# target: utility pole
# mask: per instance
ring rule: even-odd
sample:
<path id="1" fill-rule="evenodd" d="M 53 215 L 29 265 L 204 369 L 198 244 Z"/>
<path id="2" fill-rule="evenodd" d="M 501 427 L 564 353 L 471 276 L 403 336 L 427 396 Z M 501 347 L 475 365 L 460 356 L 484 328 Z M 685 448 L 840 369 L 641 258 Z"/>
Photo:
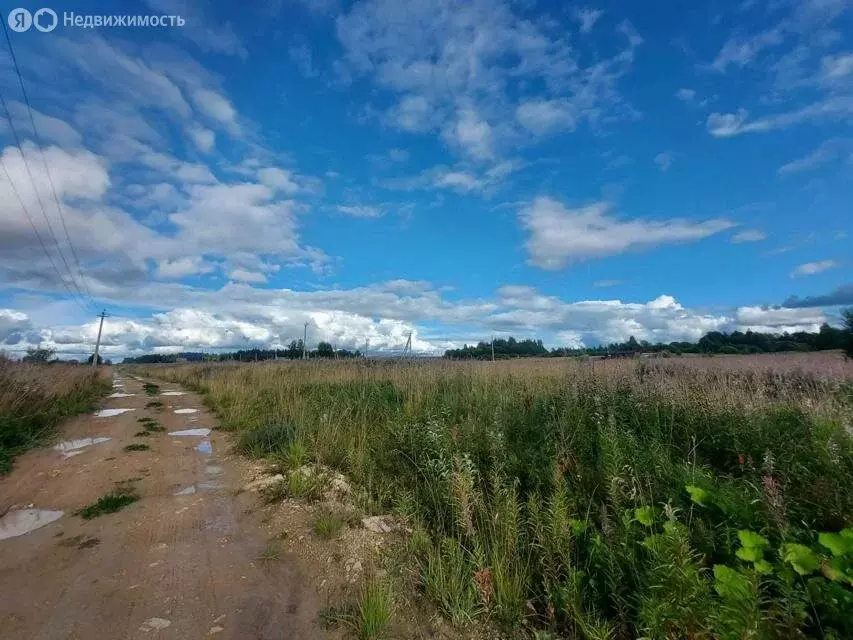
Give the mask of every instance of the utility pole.
<path id="1" fill-rule="evenodd" d="M 405 345 L 402 357 L 404 358 L 408 355 L 411 355 L 411 342 L 412 334 L 411 330 L 408 334 L 407 341 Z"/>
<path id="2" fill-rule="evenodd" d="M 93 358 L 93 367 L 97 368 L 99 356 L 99 347 L 101 338 L 104 319 L 107 315 L 103 309 L 100 315 L 99 313 L 100 321 L 99 328 L 97 338 L 96 345 Z"/>
<path id="3" fill-rule="evenodd" d="M 307 360 L 307 332 L 308 322 L 305 322 L 304 325 L 303 348 L 303 360 Z"/>
<path id="4" fill-rule="evenodd" d="M 491 342 L 491 361 L 493 362 L 495 361 L 494 342 L 494 337 L 493 335 Z"/>

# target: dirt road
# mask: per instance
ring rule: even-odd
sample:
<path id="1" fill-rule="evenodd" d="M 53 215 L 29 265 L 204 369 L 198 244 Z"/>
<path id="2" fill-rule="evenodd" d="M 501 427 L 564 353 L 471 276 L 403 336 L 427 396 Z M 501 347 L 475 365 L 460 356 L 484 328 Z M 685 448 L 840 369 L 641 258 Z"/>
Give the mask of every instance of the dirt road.
<path id="1" fill-rule="evenodd" d="M 47 446 L 19 457 L 12 473 L 0 480 L 0 516 L 26 508 L 65 512 L 56 520 L 26 534 L 0 540 L 0 638 L 20 639 L 225 638 L 312 638 L 325 636 L 315 622 L 322 603 L 307 581 L 297 557 L 280 557 L 274 562 L 259 560 L 269 540 L 254 509 L 258 496 L 235 493 L 242 481 L 236 468 L 228 459 L 226 442 L 221 434 L 172 436 L 175 431 L 214 427 L 214 419 L 195 394 L 163 395 L 168 390 L 180 392 L 174 385 L 163 385 L 159 395 L 147 396 L 140 381 L 126 378 L 116 383 L 115 393 L 131 395 L 106 399 L 104 409 L 133 409 L 117 415 L 77 417 L 63 428 L 60 441 L 82 440 L 59 450 Z M 86 520 L 73 513 L 122 484 L 136 486 L 141 499 L 120 511 Z M 133 435 L 144 429 L 137 419 L 149 415 L 166 429 L 144 437 Z M 123 451 L 131 443 L 151 445 L 150 451 Z M 31 511 L 21 516 L 57 516 Z M 145 407 L 151 401 L 162 402 L 163 408 Z M 87 438 L 110 438 L 90 445 Z M 11 535 L 7 526 L 0 536 Z"/>

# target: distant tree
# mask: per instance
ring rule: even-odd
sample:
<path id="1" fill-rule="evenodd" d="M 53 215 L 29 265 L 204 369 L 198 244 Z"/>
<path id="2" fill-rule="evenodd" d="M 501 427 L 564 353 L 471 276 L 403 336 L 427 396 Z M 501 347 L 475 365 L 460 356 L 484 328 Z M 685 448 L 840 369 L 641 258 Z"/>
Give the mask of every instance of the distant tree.
<path id="1" fill-rule="evenodd" d="M 841 313 L 844 320 L 846 339 L 845 352 L 848 357 L 853 358 L 853 308 L 848 308 Z"/>
<path id="2" fill-rule="evenodd" d="M 94 354 L 93 354 L 88 357 L 87 362 L 88 364 L 92 364 L 94 356 Z M 103 364 L 103 358 L 102 358 L 99 353 L 98 357 L 98 361 L 97 364 L 99 365 Z"/>
<path id="3" fill-rule="evenodd" d="M 42 364 L 50 362 L 54 357 L 56 353 L 54 349 L 38 348 L 29 348 L 27 351 L 27 355 L 23 357 L 23 362 L 29 363 Z"/>
<path id="4" fill-rule="evenodd" d="M 334 350 L 333 345 L 327 342 L 319 342 L 317 350 L 317 356 L 323 358 L 334 358 Z"/>

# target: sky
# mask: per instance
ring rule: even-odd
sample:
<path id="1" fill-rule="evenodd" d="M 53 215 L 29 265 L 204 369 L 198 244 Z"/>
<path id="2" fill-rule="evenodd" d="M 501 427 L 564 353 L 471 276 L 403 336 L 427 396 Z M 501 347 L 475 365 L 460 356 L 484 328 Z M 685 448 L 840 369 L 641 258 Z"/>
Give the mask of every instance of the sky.
<path id="1" fill-rule="evenodd" d="M 116 2 L 53 3 L 59 23 L 51 32 L 7 30 L 22 84 L 6 41 L 0 42 L 0 161 L 0 349 L 14 356 L 40 344 L 69 359 L 91 354 L 101 309 L 106 311 L 102 352 L 107 357 L 152 353 L 284 346 L 308 329 L 308 340 L 375 352 L 400 350 L 411 332 L 413 350 L 427 354 L 504 335 L 541 338 L 547 346 L 586 346 L 625 340 L 696 340 L 708 331 L 814 331 L 853 302 L 853 6 L 849 0 L 743 0 L 732 2 L 574 3 L 527 0 L 275 0 L 264 3 L 164 0 Z M 79 16 L 181 16 L 184 26 L 81 28 L 64 19 L 67 11 Z M 3 1 L 3 18 L 17 7 L 40 8 Z"/>

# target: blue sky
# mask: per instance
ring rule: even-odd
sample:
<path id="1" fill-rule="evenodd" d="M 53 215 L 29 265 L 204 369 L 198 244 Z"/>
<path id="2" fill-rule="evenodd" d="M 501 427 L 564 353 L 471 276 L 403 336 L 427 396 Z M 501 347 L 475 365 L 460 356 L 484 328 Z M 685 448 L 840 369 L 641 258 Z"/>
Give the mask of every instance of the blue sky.
<path id="1" fill-rule="evenodd" d="M 415 348 L 428 353 L 495 335 L 540 336 L 550 345 L 577 345 L 628 339 L 695 340 L 708 330 L 813 330 L 853 302 L 851 263 L 853 178 L 853 13 L 847 0 L 784 0 L 699 3 L 556 3 L 525 1 L 280 0 L 259 8 L 209 1 L 147 0 L 122 15 L 181 15 L 184 27 L 83 29 L 63 24 L 63 13 L 110 15 L 116 3 L 82 2 L 54 5 L 60 24 L 53 32 L 9 32 L 33 113 L 34 132 L 7 46 L 0 47 L 0 87 L 12 121 L 0 120 L 4 173 L 0 173 L 0 348 L 16 353 L 39 342 L 69 356 L 89 352 L 96 328 L 93 310 L 107 308 L 107 354 L 284 345 L 309 323 L 310 340 L 380 350 L 400 349 L 411 330 Z"/>

